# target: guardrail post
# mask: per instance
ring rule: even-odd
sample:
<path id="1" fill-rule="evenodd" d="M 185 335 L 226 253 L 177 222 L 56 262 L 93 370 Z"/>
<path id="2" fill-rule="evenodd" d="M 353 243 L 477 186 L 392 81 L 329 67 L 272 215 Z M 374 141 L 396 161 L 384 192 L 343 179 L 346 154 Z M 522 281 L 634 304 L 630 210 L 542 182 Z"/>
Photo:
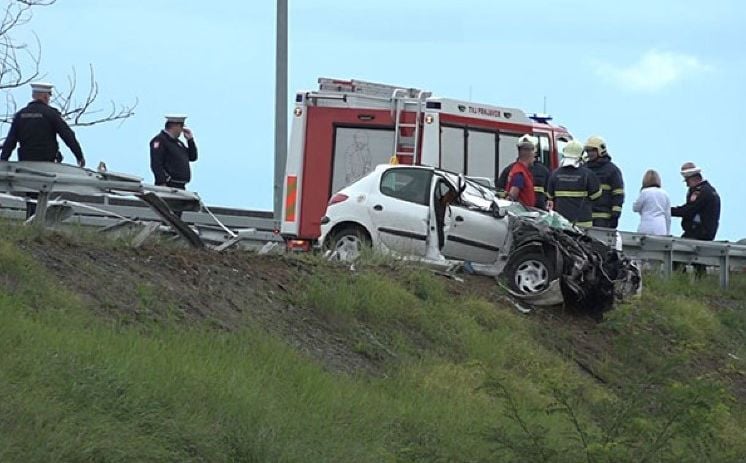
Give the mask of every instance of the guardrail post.
<path id="1" fill-rule="evenodd" d="M 48 206 L 49 192 L 45 191 L 40 191 L 38 194 L 36 208 L 34 215 L 33 221 L 33 225 L 40 228 L 44 228 L 46 224 L 46 219 Z"/>
<path id="2" fill-rule="evenodd" d="M 726 289 L 729 287 L 730 273 L 730 256 L 727 247 L 720 259 L 720 285 L 722 289 Z"/>
<path id="3" fill-rule="evenodd" d="M 663 274 L 665 278 L 670 279 L 672 275 L 673 271 L 673 248 L 663 253 Z"/>

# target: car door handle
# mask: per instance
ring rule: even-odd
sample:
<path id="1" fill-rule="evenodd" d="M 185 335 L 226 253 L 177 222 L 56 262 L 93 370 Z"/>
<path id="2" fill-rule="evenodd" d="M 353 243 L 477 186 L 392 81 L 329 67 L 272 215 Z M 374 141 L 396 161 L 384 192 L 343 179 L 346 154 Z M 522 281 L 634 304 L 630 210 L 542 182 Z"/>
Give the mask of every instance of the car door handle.
<path id="1" fill-rule="evenodd" d="M 464 218 L 461 216 L 456 216 L 455 219 L 456 222 L 464 222 Z"/>
<path id="2" fill-rule="evenodd" d="M 379 205 L 376 205 L 372 208 L 376 211 L 381 211 L 383 210 L 383 206 Z"/>

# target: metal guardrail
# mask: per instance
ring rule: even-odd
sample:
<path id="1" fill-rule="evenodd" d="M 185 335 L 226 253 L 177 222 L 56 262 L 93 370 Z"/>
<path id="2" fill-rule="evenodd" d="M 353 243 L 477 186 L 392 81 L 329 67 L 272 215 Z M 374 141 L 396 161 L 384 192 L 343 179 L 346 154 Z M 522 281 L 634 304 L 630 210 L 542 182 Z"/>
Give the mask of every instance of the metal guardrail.
<path id="1" fill-rule="evenodd" d="M 722 288 L 727 288 L 730 283 L 730 276 L 732 271 L 746 268 L 746 245 L 732 243 L 727 241 L 703 241 L 666 236 L 657 236 L 647 235 L 631 232 L 619 232 L 622 240 L 622 249 L 625 255 L 643 261 L 653 261 L 660 262 L 665 276 L 670 277 L 674 270 L 674 264 L 698 264 L 717 268 L 719 272 L 720 284 Z M 592 236 L 612 246 L 617 242 L 617 231 L 603 228 L 591 228 L 587 232 Z"/>
<path id="2" fill-rule="evenodd" d="M 202 247 L 207 241 L 222 249 L 232 244 L 242 247 L 260 247 L 271 241 L 281 241 L 281 237 L 275 232 L 276 224 L 266 213 L 219 208 L 213 213 L 201 201 L 196 193 L 145 184 L 140 178 L 126 174 L 94 171 L 61 164 L 41 162 L 2 162 L 0 166 L 0 190 L 17 194 L 0 194 L 0 215 L 11 218 L 25 218 L 26 198 L 17 196 L 37 192 L 38 198 L 34 222 L 46 226 L 58 224 L 76 224 L 101 228 L 105 230 L 118 230 L 124 227 L 136 225 L 150 229 L 169 228 L 183 237 L 194 246 Z M 174 215 L 173 210 L 184 211 L 179 215 Z"/>

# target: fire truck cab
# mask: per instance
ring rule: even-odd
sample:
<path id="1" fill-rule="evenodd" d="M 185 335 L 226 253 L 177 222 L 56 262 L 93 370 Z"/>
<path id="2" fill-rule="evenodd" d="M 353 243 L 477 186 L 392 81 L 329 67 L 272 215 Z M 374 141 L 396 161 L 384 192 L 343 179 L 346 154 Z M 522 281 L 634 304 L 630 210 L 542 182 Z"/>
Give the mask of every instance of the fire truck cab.
<path id="1" fill-rule="evenodd" d="M 538 139 L 538 157 L 551 171 L 558 166 L 558 153 L 572 137 L 566 128 L 550 123 L 551 118 L 545 115 L 527 115 L 522 110 L 438 97 L 422 90 L 361 81 L 319 78 L 319 90 L 296 93 L 284 181 L 281 232 L 290 249 L 308 250 L 320 234 L 320 221 L 333 194 L 372 171 L 376 165 L 396 161 L 401 164 L 428 165 L 495 183 L 501 171 L 517 158 L 516 142 L 521 135 L 529 133 Z"/>

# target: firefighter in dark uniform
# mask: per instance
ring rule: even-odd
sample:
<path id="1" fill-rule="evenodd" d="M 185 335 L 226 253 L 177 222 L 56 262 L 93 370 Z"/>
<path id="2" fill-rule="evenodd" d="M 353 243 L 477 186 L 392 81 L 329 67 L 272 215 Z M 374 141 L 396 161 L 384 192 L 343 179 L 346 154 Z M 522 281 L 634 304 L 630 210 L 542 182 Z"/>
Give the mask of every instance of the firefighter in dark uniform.
<path id="1" fill-rule="evenodd" d="M 155 185 L 171 187 L 184 190 L 191 179 L 190 162 L 196 162 L 198 154 L 192 131 L 184 126 L 186 115 L 167 115 L 164 129 L 150 141 L 150 152 L 151 168 L 155 178 Z M 183 134 L 187 142 L 185 145 L 179 138 Z"/>
<path id="2" fill-rule="evenodd" d="M 624 183 L 621 171 L 612 161 L 605 142 L 600 136 L 591 136 L 584 145 L 588 158 L 586 165 L 597 177 L 603 191 L 602 196 L 593 204 L 593 226 L 617 229 L 618 221 L 621 214 L 624 200 Z"/>
<path id="3" fill-rule="evenodd" d="M 581 165 L 584 147 L 581 143 L 573 140 L 568 143 L 563 149 L 560 167 L 552 173 L 548 183 L 547 194 L 549 199 L 548 207 L 561 215 L 576 225 L 582 227 L 589 227 L 593 226 L 592 215 L 592 204 L 601 197 L 602 193 L 599 181 L 591 171 Z"/>
<path id="4" fill-rule="evenodd" d="M 7 161 L 18 144 L 18 161 L 62 162 L 62 157 L 57 139 L 58 134 L 76 157 L 78 166 L 85 167 L 85 160 L 81 147 L 72 130 L 62 117 L 60 112 L 49 105 L 52 95 L 53 85 L 45 83 L 32 83 L 32 101 L 25 107 L 16 113 L 14 117 L 0 154 L 0 161 Z M 35 202 L 27 201 L 27 219 L 35 213 L 36 206 Z M 35 199 L 38 193 L 28 193 L 27 197 Z"/>
<path id="5" fill-rule="evenodd" d="M 530 168 L 534 181 L 535 207 L 545 210 L 547 205 L 547 198 L 546 191 L 547 185 L 550 175 L 549 169 L 541 162 L 537 154 L 533 163 Z M 505 198 L 507 195 L 505 191 L 505 187 L 507 183 L 508 176 L 515 163 L 514 162 L 505 167 L 500 174 L 497 181 L 496 188 L 500 197 Z"/>

